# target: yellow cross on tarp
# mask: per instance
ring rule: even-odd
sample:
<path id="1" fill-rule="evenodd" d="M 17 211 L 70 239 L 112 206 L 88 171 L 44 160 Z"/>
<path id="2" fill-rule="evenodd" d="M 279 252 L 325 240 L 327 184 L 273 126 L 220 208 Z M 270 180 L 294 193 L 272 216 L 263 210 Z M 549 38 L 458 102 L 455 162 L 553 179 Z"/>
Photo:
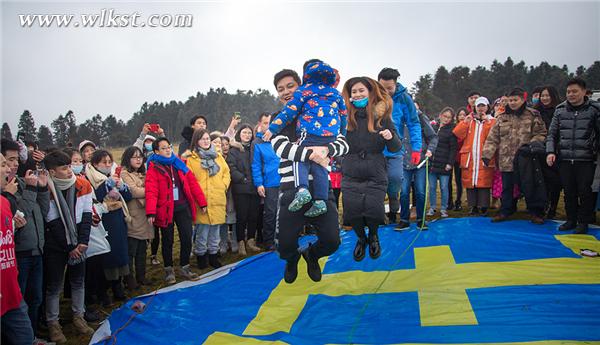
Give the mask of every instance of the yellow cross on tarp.
<path id="1" fill-rule="evenodd" d="M 472 308 L 466 291 L 472 289 L 508 286 L 521 286 L 563 284 L 600 284 L 600 259 L 583 257 L 573 258 L 554 258 L 499 262 L 477 262 L 456 264 L 450 246 L 414 247 L 415 261 L 415 268 L 373 272 L 351 271 L 329 274 L 324 274 L 321 283 L 314 283 L 304 274 L 300 274 L 294 284 L 286 284 L 282 279 L 260 308 L 256 316 L 245 329 L 243 336 L 255 336 L 268 335 L 278 332 L 289 332 L 302 311 L 310 295 L 335 296 L 411 292 L 418 292 L 421 326 L 477 325 L 477 318 Z M 592 235 L 558 235 L 554 238 L 578 255 L 581 247 L 600 251 L 600 242 Z M 237 343 L 249 343 L 263 342 L 259 340 L 217 332 L 207 339 L 207 344 L 228 338 Z M 590 344 L 594 342 L 526 342 L 530 344 Z M 306 272 L 306 263 L 300 259 L 299 272 Z M 328 258 L 320 258 L 321 267 L 325 266 Z"/>

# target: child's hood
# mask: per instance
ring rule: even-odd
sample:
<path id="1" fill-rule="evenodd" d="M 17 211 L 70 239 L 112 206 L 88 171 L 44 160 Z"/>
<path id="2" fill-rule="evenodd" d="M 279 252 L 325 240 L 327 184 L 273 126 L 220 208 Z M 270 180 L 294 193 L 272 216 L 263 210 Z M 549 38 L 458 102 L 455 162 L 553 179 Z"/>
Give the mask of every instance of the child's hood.
<path id="1" fill-rule="evenodd" d="M 336 74 L 334 69 L 329 65 L 321 61 L 318 61 L 308 64 L 304 72 L 303 81 L 304 84 L 308 83 L 323 84 L 333 87 L 336 81 Z"/>

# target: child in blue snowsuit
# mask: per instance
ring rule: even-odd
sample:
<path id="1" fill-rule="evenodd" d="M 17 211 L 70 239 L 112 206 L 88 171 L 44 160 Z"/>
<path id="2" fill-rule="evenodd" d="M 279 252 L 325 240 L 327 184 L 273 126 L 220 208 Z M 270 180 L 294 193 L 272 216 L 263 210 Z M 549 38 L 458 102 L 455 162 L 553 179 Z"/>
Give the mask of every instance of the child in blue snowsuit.
<path id="1" fill-rule="evenodd" d="M 303 78 L 303 85 L 296 90 L 292 98 L 278 115 L 274 118 L 266 134 L 268 140 L 271 135 L 278 135 L 283 128 L 297 119 L 297 133 L 299 137 L 298 145 L 303 147 L 316 146 L 325 146 L 334 141 L 339 134 L 346 134 L 347 116 L 347 110 L 342 96 L 334 86 L 336 82 L 336 73 L 332 67 L 321 61 L 313 61 L 306 66 Z M 294 164 L 297 191 L 294 199 L 288 207 L 289 211 L 296 212 L 313 199 L 313 206 L 304 214 L 309 217 L 315 217 L 327 212 L 326 202 L 329 188 L 328 169 L 312 161 L 298 163 Z M 313 176 L 313 195 L 308 191 L 309 181 L 309 174 Z"/>

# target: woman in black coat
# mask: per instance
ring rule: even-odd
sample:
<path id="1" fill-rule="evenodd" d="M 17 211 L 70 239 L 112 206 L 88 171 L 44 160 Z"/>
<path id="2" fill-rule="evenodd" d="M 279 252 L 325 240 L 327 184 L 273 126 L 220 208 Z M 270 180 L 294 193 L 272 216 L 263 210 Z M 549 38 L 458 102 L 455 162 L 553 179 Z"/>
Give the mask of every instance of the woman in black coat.
<path id="1" fill-rule="evenodd" d="M 344 214 L 344 219 L 351 224 L 358 238 L 354 252 L 354 260 L 359 261 L 364 258 L 367 241 L 369 246 L 369 255 L 374 259 L 379 257 L 381 251 L 377 233 L 379 225 L 385 224 L 385 214 L 384 203 L 388 182 L 386 162 L 382 152 L 385 146 L 391 152 L 398 152 L 401 147 L 401 142 L 391 119 L 392 101 L 390 97 L 381 85 L 374 80 L 366 77 L 358 77 L 348 80 L 344 86 L 343 93 L 348 111 L 348 126 L 346 139 L 349 145 L 349 152 L 342 162 L 342 191 Z M 365 232 L 365 225 L 369 228 L 368 242 Z"/>
<path id="2" fill-rule="evenodd" d="M 258 221 L 258 209 L 260 205 L 260 199 L 253 184 L 251 166 L 252 161 L 251 154 L 251 145 L 253 138 L 253 131 L 251 125 L 245 124 L 240 127 L 235 136 L 236 143 L 232 142 L 226 161 L 229 165 L 231 177 L 231 185 L 237 219 L 236 230 L 237 239 L 239 244 L 239 253 L 246 256 L 246 249 L 258 252 L 261 249 L 256 246 L 255 237 Z"/>
<path id="3" fill-rule="evenodd" d="M 432 216 L 436 213 L 437 193 L 437 185 L 439 180 L 441 195 L 441 205 L 440 213 L 443 218 L 448 217 L 449 184 L 455 160 L 457 145 L 457 139 L 453 132 L 454 126 L 453 122 L 454 112 L 452 108 L 446 107 L 440 113 L 439 120 L 439 124 L 433 125 L 433 130 L 438 134 L 438 143 L 430 161 L 429 186 L 429 192 L 430 208 L 426 215 Z"/>
<path id="4" fill-rule="evenodd" d="M 556 217 L 556 211 L 562 187 L 558 169 L 558 164 L 555 164 L 551 167 L 544 163 L 542 166 L 542 171 L 544 176 L 544 180 L 546 184 L 547 197 L 546 218 L 553 219 Z M 555 87 L 551 86 L 543 86 L 540 95 L 540 100 L 535 109 L 539 111 L 546 126 L 546 130 L 548 130 L 557 105 L 562 102 Z"/>

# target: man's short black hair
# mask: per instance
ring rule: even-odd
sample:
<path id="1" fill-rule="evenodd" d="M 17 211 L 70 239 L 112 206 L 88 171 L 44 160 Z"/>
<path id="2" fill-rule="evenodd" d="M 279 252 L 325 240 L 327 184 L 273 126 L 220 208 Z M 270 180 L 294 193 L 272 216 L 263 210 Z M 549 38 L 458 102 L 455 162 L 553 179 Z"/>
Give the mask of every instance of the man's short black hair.
<path id="1" fill-rule="evenodd" d="M 571 79 L 567 82 L 567 87 L 571 85 L 577 85 L 581 87 L 582 89 L 586 90 L 587 88 L 586 82 L 582 78 L 576 77 Z"/>
<path id="2" fill-rule="evenodd" d="M 206 124 L 207 128 L 208 126 L 208 122 L 206 117 L 202 115 L 195 115 L 197 116 L 193 116 L 190 121 L 190 126 L 193 126 L 198 119 L 203 119 Z"/>
<path id="3" fill-rule="evenodd" d="M 304 72 L 305 71 L 307 66 L 312 63 L 318 62 L 322 62 L 322 60 L 314 58 L 315 59 L 310 59 L 306 61 L 303 65 L 303 74 Z"/>
<path id="4" fill-rule="evenodd" d="M 160 137 L 156 139 L 152 144 L 153 151 L 157 151 L 159 150 L 159 146 L 160 142 L 165 141 L 170 145 L 171 145 L 171 143 L 168 138 L 164 137 Z"/>
<path id="5" fill-rule="evenodd" d="M 19 144 L 15 141 L 6 138 L 2 138 L 0 144 L 0 149 L 1 153 L 5 156 L 7 151 L 15 151 L 19 152 L 20 150 Z"/>
<path id="6" fill-rule="evenodd" d="M 511 96 L 517 96 L 523 98 L 525 98 L 525 90 L 519 87 L 515 87 L 517 88 L 513 88 L 508 94 L 509 98 Z"/>
<path id="7" fill-rule="evenodd" d="M 50 152 L 46 155 L 43 161 L 45 168 L 49 170 L 54 169 L 61 166 L 70 165 L 71 163 L 71 157 L 64 152 L 59 150 Z"/>
<path id="8" fill-rule="evenodd" d="M 277 88 L 277 84 L 284 78 L 288 77 L 292 77 L 294 80 L 299 85 L 302 83 L 300 78 L 298 74 L 293 70 L 289 69 L 284 69 L 274 75 L 274 84 L 275 88 Z"/>
<path id="9" fill-rule="evenodd" d="M 481 96 L 481 93 L 480 92 L 476 90 L 472 90 L 468 95 L 467 98 L 469 98 L 475 95 L 480 96 Z"/>
<path id="10" fill-rule="evenodd" d="M 268 112 L 264 112 L 260 114 L 258 119 L 259 123 L 264 117 L 268 117 L 272 116 L 272 114 Z"/>
<path id="11" fill-rule="evenodd" d="M 386 67 L 381 70 L 378 75 L 378 80 L 393 80 L 397 83 L 397 79 L 401 76 L 398 70 L 392 68 Z"/>

